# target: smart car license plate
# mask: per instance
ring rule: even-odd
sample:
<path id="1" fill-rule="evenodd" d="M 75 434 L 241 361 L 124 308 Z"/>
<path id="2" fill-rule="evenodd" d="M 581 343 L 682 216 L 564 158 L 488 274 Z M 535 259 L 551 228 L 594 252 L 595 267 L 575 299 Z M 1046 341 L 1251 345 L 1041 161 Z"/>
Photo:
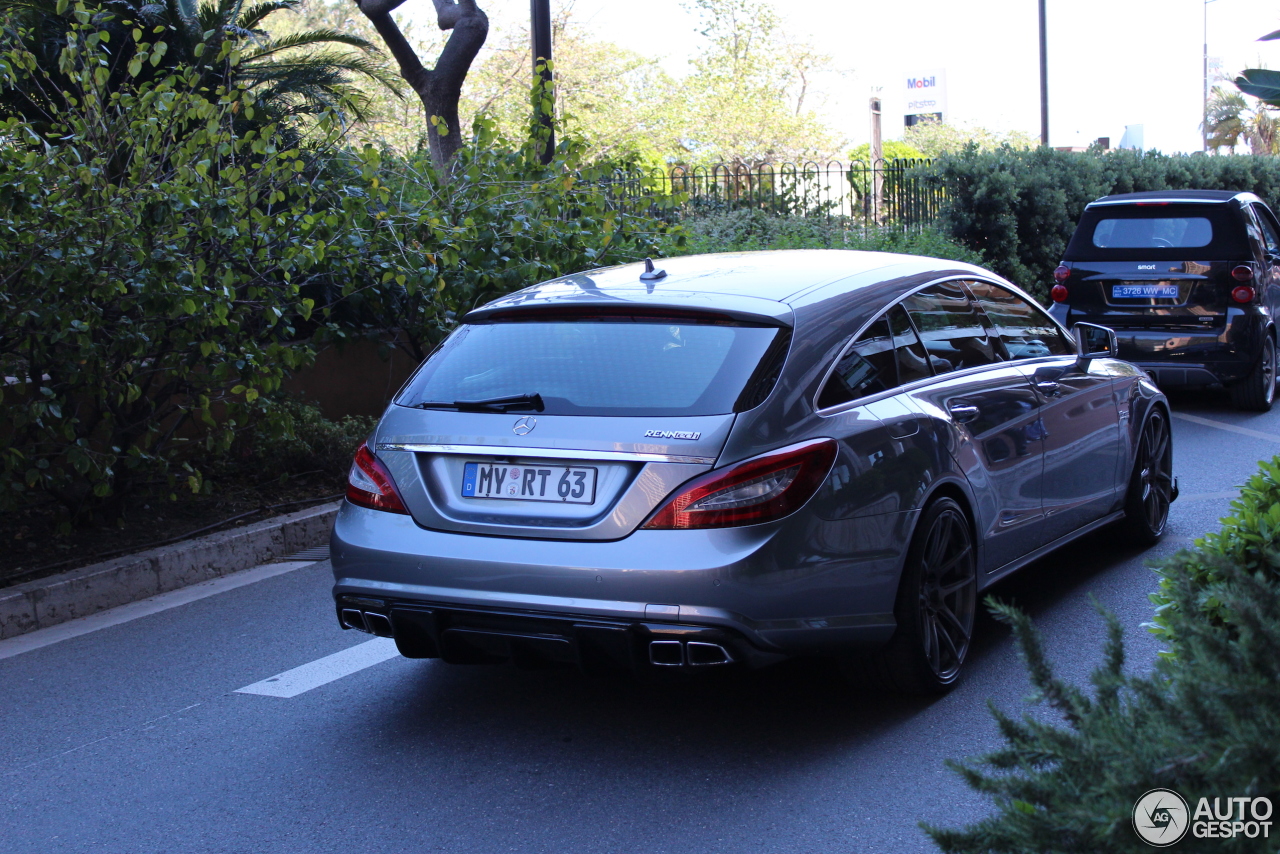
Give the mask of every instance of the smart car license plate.
<path id="1" fill-rule="evenodd" d="M 1170 298 L 1177 299 L 1179 295 L 1178 284 L 1156 283 L 1152 284 L 1142 283 L 1130 283 L 1112 285 L 1112 299 L 1147 298 Z"/>
<path id="2" fill-rule="evenodd" d="M 462 497 L 584 504 L 594 503 L 598 470 L 594 467 L 537 465 L 531 466 L 469 462 L 465 464 L 461 492 Z"/>

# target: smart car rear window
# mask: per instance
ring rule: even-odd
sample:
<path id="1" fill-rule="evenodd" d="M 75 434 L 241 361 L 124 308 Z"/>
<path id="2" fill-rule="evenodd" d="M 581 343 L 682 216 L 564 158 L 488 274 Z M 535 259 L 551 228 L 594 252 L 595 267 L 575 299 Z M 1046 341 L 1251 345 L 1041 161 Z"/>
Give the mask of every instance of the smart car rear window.
<path id="1" fill-rule="evenodd" d="M 456 401 L 483 401 L 523 395 L 539 395 L 548 414 L 684 416 L 731 413 L 749 383 L 753 401 L 763 400 L 760 377 L 775 382 L 778 347 L 770 347 L 787 333 L 777 327 L 635 319 L 531 321 L 469 324 L 459 329 L 424 364 L 397 401 L 401 405 L 446 408 Z"/>
<path id="2" fill-rule="evenodd" d="M 1096 248 L 1199 248 L 1209 245 L 1213 237 L 1213 229 L 1210 220 L 1204 217 L 1163 217 L 1147 219 L 1113 218 L 1099 220 L 1093 230 L 1092 242 Z"/>
<path id="3" fill-rule="evenodd" d="M 1228 205 L 1133 204 L 1129 205 L 1104 205 L 1086 209 L 1063 257 L 1072 261 L 1140 260 L 1223 260 L 1247 258 L 1252 254 L 1247 240 L 1245 224 L 1239 211 Z"/>

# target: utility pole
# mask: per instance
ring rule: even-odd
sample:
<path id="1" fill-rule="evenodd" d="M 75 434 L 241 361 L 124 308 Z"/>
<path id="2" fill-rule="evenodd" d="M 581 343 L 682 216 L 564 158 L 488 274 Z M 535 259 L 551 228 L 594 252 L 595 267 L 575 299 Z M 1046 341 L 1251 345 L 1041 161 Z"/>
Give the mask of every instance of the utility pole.
<path id="1" fill-rule="evenodd" d="M 1049 147 L 1048 79 L 1047 74 L 1047 40 L 1046 17 L 1046 0 L 1039 0 L 1039 43 L 1040 77 L 1041 129 L 1041 146 Z"/>
<path id="2" fill-rule="evenodd" d="M 531 0 L 531 33 L 533 66 L 535 82 L 540 78 L 542 93 L 549 97 L 553 97 L 551 64 L 552 60 L 552 32 L 549 5 L 549 0 Z M 541 159 L 544 164 L 550 162 L 553 157 L 555 145 L 554 134 L 554 108 L 544 109 L 543 98 L 539 97 L 534 106 L 535 123 L 542 125 L 546 130 L 546 139 L 541 154 Z"/>
<path id="3" fill-rule="evenodd" d="M 1209 86 L 1209 68 L 1207 42 L 1207 6 L 1216 0 L 1204 0 L 1203 5 L 1204 12 L 1203 67 L 1202 134 L 1202 151 L 1208 151 L 1208 130 L 1207 126 L 1208 116 Z"/>

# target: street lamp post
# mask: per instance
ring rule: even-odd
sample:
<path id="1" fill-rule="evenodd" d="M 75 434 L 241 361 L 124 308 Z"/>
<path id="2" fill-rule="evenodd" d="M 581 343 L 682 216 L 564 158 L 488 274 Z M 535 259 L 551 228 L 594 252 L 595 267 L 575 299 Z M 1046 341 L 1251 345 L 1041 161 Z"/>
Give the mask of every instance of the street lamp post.
<path id="1" fill-rule="evenodd" d="M 1203 13 L 1204 17 L 1203 32 L 1203 79 L 1202 122 L 1202 151 L 1208 151 L 1208 126 L 1209 76 L 1209 69 L 1207 43 L 1207 6 L 1217 0 L 1203 0 Z"/>
<path id="2" fill-rule="evenodd" d="M 1048 82 L 1047 75 L 1047 40 L 1046 17 L 1046 0 L 1039 0 L 1039 43 L 1040 77 L 1041 125 L 1041 145 L 1045 147 L 1049 146 Z"/>

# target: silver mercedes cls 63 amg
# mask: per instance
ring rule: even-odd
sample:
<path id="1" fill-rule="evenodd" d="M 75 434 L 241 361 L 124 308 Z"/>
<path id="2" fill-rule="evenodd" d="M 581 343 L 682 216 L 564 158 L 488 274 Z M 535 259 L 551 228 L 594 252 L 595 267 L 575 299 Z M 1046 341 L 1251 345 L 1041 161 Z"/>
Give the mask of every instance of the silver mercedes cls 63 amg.
<path id="1" fill-rule="evenodd" d="M 1142 371 L 1117 359 L 1114 333 L 1087 323 L 1065 330 L 1021 290 L 984 269 L 950 261 L 880 253 L 816 250 L 694 256 L 587 271 L 530 287 L 473 310 L 403 387 L 356 456 L 331 539 L 339 624 L 394 639 L 402 655 L 455 662 L 699 670 L 809 655 L 865 662 L 867 671 L 904 692 L 938 692 L 955 683 L 970 648 L 979 594 L 987 585 L 1087 532 L 1106 526 L 1148 545 L 1162 534 L 1175 493 L 1168 402 Z"/>

